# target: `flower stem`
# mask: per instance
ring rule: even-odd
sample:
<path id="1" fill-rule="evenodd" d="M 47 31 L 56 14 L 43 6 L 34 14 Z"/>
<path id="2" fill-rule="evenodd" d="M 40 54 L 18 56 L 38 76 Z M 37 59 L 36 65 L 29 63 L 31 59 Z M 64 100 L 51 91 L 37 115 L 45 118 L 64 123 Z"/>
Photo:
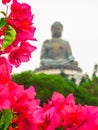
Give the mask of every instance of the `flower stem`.
<path id="1" fill-rule="evenodd" d="M 7 19 L 8 11 L 8 4 L 6 4 L 6 17 Z"/>

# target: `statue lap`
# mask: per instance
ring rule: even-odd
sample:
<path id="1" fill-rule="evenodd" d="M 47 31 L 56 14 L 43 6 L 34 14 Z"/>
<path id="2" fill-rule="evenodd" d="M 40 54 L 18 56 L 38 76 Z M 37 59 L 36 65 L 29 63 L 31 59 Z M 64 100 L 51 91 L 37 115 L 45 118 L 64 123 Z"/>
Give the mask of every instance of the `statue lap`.
<path id="1" fill-rule="evenodd" d="M 68 42 L 64 40 L 56 38 L 49 40 L 47 40 L 45 41 L 42 48 L 41 59 L 41 64 L 44 65 L 54 65 L 58 64 L 62 65 L 71 63 L 70 62 L 70 59 L 68 58 L 72 57 L 72 54 L 70 46 Z M 73 62 L 74 64 L 76 63 L 74 62 Z"/>

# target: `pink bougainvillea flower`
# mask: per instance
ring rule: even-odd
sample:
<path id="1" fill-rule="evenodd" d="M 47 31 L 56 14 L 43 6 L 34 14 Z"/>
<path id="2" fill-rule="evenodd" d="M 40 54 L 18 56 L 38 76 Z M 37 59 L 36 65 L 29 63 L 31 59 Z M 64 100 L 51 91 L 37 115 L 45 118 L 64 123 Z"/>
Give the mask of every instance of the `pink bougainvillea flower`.
<path id="1" fill-rule="evenodd" d="M 0 84 L 0 110 L 5 109 L 9 109 L 10 107 L 10 102 L 8 98 L 9 94 L 9 92 L 7 84 L 3 85 L 5 84 Z"/>
<path id="2" fill-rule="evenodd" d="M 27 95 L 29 99 L 31 99 L 35 98 L 36 94 L 35 89 L 33 86 L 30 86 L 29 88 L 25 90 L 25 92 Z"/>
<path id="3" fill-rule="evenodd" d="M 20 130 L 34 130 L 32 129 L 38 130 L 36 129 L 37 125 L 38 124 L 34 123 L 33 118 L 33 114 L 37 109 L 38 107 L 39 109 L 39 101 L 37 99 L 33 99 L 35 98 L 35 94 L 36 94 L 34 89 L 33 86 L 30 86 L 26 91 L 23 86 L 18 85 L 13 82 L 12 81 L 9 85 L 9 95 L 10 107 L 13 111 L 13 116 L 14 114 L 13 118 L 12 123 L 16 125 L 17 126 L 17 130 L 19 129 Z M 24 127 L 25 125 L 25 129 Z"/>
<path id="4" fill-rule="evenodd" d="M 44 123 L 47 127 L 46 126 L 47 130 L 55 130 L 55 128 L 57 128 L 60 124 L 60 116 L 57 111 L 55 107 L 51 107 L 51 108 L 44 112 L 44 120 L 45 118 Z"/>
<path id="5" fill-rule="evenodd" d="M 57 92 L 54 92 L 52 96 L 51 100 L 55 105 L 58 101 L 58 105 L 61 101 L 62 105 L 64 103 L 66 105 L 70 105 L 68 104 L 72 105 L 71 104 L 74 105 L 75 105 L 75 100 L 73 95 L 71 94 L 69 94 L 66 98 L 61 94 Z"/>
<path id="6" fill-rule="evenodd" d="M 84 113 L 82 106 L 74 106 L 76 107 L 65 106 L 62 110 L 62 115 L 63 119 L 62 117 L 63 121 L 62 123 L 64 128 L 67 129 L 72 130 L 70 129 L 75 129 L 86 120 L 87 113 Z M 81 116 L 82 114 L 82 118 Z"/>
<path id="7" fill-rule="evenodd" d="M 84 107 L 86 110 L 87 115 L 86 116 L 86 120 L 83 120 L 85 121 L 81 123 L 81 125 L 76 129 L 81 130 L 98 130 L 98 107 L 93 106 L 89 106 L 85 105 Z"/>
<path id="8" fill-rule="evenodd" d="M 36 94 L 34 89 L 33 86 L 31 86 L 26 90 L 24 90 L 24 86 L 22 85 L 17 85 L 16 83 L 12 82 L 10 82 L 9 87 L 9 91 L 10 95 L 9 98 L 11 106 L 11 107 L 14 111 L 16 113 L 21 113 L 21 114 L 25 113 L 29 113 L 29 114 L 36 110 L 36 109 L 39 105 L 39 100 L 35 99 L 34 100 L 35 94 Z"/>
<path id="9" fill-rule="evenodd" d="M 49 104 L 51 104 L 56 107 L 59 112 L 60 110 L 60 114 L 62 114 L 63 108 L 69 106 L 74 107 L 75 105 L 75 100 L 73 95 L 71 94 L 69 94 L 66 98 L 61 94 L 57 92 L 54 92 L 52 96 L 51 101 L 49 101 Z"/>
<path id="10" fill-rule="evenodd" d="M 12 67 L 8 62 L 5 57 L 0 57 L 0 83 L 4 83 L 8 82 L 11 78 L 10 74 L 12 71 Z"/>
<path id="11" fill-rule="evenodd" d="M 57 92 L 54 92 L 51 98 L 52 102 L 54 103 L 59 100 L 65 100 L 65 97 L 61 94 Z"/>
<path id="12" fill-rule="evenodd" d="M 19 126 L 20 130 L 34 130 L 35 126 L 34 125 L 33 120 L 31 120 L 29 116 L 27 117 L 22 118 L 19 124 Z M 36 130 L 36 129 L 35 128 L 35 130 Z"/>
<path id="13" fill-rule="evenodd" d="M 0 51 L 0 55 L 6 54 L 7 52 L 7 60 L 8 60 L 10 64 L 15 65 L 13 66 L 17 67 L 22 63 L 20 62 L 25 62 L 29 61 L 31 57 L 31 53 L 37 48 L 31 45 L 31 44 L 26 41 L 31 40 L 37 40 L 34 37 L 34 33 L 36 29 L 33 25 L 33 20 L 34 14 L 32 14 L 31 10 L 31 6 L 25 3 L 20 3 L 16 1 L 18 0 L 13 0 L 11 5 L 10 12 L 10 13 L 6 20 L 6 24 L 4 24 L 4 26 L 0 28 L 0 46 L 1 50 Z M 6 25 L 10 25 L 11 28 L 12 26 L 12 30 L 14 30 L 16 32 L 14 41 L 11 42 L 6 48 L 5 46 L 3 51 L 2 47 L 4 44 L 2 45 L 3 42 L 6 34 L 8 34 L 7 31 L 9 31 Z M 10 0 L 3 0 L 2 1 L 5 5 L 8 2 L 10 2 Z M 7 38 L 10 37 L 9 35 Z"/>
<path id="14" fill-rule="evenodd" d="M 12 67 L 9 63 L 5 57 L 0 57 L 0 65 L 3 65 L 3 63 L 6 67 L 6 71 L 5 69 L 6 73 L 8 71 L 10 74 L 12 71 Z"/>
<path id="15" fill-rule="evenodd" d="M 19 3 L 15 0 L 12 5 L 11 8 L 11 12 L 9 18 L 7 22 L 9 24 L 15 29 L 17 33 L 15 41 L 14 41 L 10 47 L 7 48 L 9 49 L 5 49 L 6 52 L 10 52 L 9 57 L 8 55 L 9 62 L 15 66 L 16 67 L 18 67 L 21 63 L 22 62 L 26 62 L 30 60 L 31 56 L 31 54 L 36 48 L 37 47 L 33 46 L 27 42 L 25 41 L 28 40 L 36 40 L 33 38 L 35 30 L 35 27 L 32 26 L 33 14 L 32 16 L 31 7 L 27 4 L 23 3 L 21 4 Z"/>
<path id="16" fill-rule="evenodd" d="M 35 113 L 33 115 L 34 121 L 38 126 L 39 129 L 38 130 L 42 129 L 43 130 L 55 130 L 55 128 L 57 128 L 59 126 L 60 122 L 60 118 L 58 113 L 54 107 L 51 107 L 47 109 L 47 110 L 43 108 L 39 110 L 35 111 Z"/>
<path id="17" fill-rule="evenodd" d="M 38 130 L 38 126 L 34 123 L 31 116 L 25 113 L 23 114 L 18 117 L 18 116 L 12 119 L 13 127 L 15 124 L 16 128 L 11 127 L 10 126 L 8 130 Z"/>
<path id="18" fill-rule="evenodd" d="M 12 0 L 2 0 L 2 3 L 5 4 L 10 2 Z"/>
<path id="19" fill-rule="evenodd" d="M 21 41 L 32 40 L 36 40 L 32 37 L 34 36 L 35 28 L 33 25 L 32 27 L 33 23 L 32 24 L 33 16 L 35 15 L 32 15 L 31 8 L 32 7 L 25 3 L 20 4 L 22 3 L 19 3 L 15 0 L 11 6 L 11 12 L 9 18 L 7 22 L 9 24 L 16 30 L 17 34 L 16 38 L 18 42 Z"/>
<path id="20" fill-rule="evenodd" d="M 10 63 L 14 65 L 16 66 L 14 67 L 18 67 L 21 63 L 22 62 L 26 62 L 30 60 L 31 56 L 31 52 L 33 52 L 36 48 L 36 47 L 31 45 L 27 42 L 25 42 L 23 43 L 22 41 L 21 46 L 18 47 L 9 54 L 8 58 Z"/>
<path id="21" fill-rule="evenodd" d="M 28 42 L 21 42 L 20 45 L 20 50 L 29 51 L 30 53 L 36 50 L 36 47 L 32 45 Z"/>

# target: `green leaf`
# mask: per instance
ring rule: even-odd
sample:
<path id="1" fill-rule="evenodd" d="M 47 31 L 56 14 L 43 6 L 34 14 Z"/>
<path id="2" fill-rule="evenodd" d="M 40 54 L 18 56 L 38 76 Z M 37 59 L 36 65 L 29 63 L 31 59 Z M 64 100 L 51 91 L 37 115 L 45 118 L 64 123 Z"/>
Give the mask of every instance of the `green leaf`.
<path id="1" fill-rule="evenodd" d="M 8 25 L 7 26 L 7 30 L 3 41 L 1 50 L 3 50 L 9 46 L 9 44 L 10 46 L 15 39 L 16 37 L 16 32 L 12 26 Z"/>
<path id="2" fill-rule="evenodd" d="M 5 18 L 0 18 L 0 27 L 3 27 L 6 23 L 6 22 Z"/>
<path id="3" fill-rule="evenodd" d="M 11 110 L 3 110 L 2 113 L 2 123 L 3 123 L 1 127 L 2 130 L 7 130 L 7 129 L 10 124 L 13 117 L 12 112 Z"/>
<path id="4" fill-rule="evenodd" d="M 0 111 L 0 130 L 1 130 L 1 128 L 3 124 L 3 118 L 2 111 Z"/>

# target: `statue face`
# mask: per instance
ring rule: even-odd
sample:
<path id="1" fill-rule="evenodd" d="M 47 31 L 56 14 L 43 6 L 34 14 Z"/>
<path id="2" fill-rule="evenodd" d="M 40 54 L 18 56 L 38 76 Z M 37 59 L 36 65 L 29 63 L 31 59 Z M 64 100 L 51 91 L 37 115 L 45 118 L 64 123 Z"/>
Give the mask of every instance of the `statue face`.
<path id="1" fill-rule="evenodd" d="M 56 27 L 52 28 L 52 37 L 58 37 L 56 38 L 61 37 L 62 33 L 62 31 L 61 27 L 57 26 L 59 27 Z"/>

